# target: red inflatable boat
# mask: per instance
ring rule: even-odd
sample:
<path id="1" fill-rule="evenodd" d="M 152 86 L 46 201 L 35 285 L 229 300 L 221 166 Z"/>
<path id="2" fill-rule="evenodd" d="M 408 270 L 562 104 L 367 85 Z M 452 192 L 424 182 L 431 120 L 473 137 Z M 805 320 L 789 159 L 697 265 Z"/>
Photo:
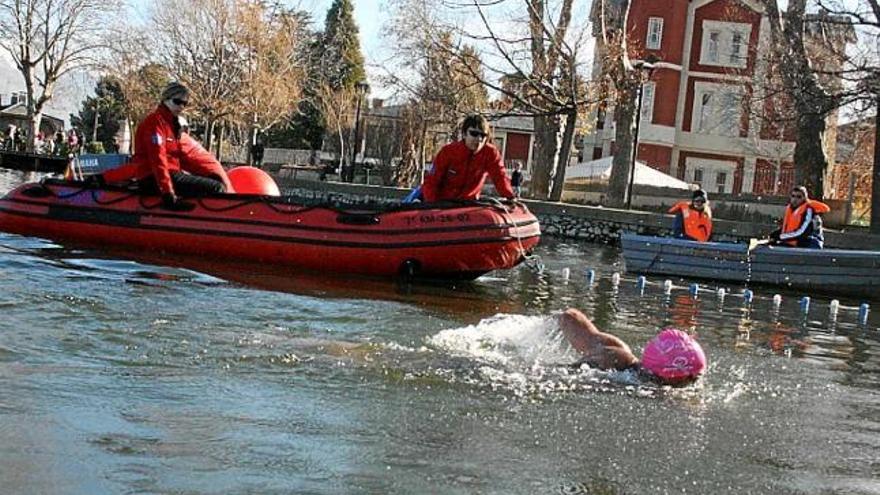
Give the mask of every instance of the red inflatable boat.
<path id="1" fill-rule="evenodd" d="M 474 278 L 491 270 L 511 268 L 521 262 L 539 241 L 540 228 L 537 220 L 524 205 L 481 202 L 405 205 L 380 209 L 344 210 L 325 205 L 313 206 L 296 203 L 289 197 L 226 195 L 184 200 L 183 211 L 163 209 L 159 197 L 141 196 L 125 189 L 87 189 L 81 183 L 51 180 L 19 186 L 0 200 L 0 230 L 18 234 L 79 242 L 95 246 L 115 245 L 239 260 L 260 261 L 303 269 L 382 276 L 404 274 L 435 278 Z"/>

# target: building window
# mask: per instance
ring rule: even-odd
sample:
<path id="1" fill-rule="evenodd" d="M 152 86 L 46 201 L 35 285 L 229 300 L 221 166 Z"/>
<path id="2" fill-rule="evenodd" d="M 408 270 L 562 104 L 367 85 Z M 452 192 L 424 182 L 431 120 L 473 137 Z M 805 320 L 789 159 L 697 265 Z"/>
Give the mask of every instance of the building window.
<path id="1" fill-rule="evenodd" d="M 651 123 L 653 119 L 653 114 L 655 95 L 655 88 L 656 84 L 653 82 L 647 82 L 642 85 L 641 120 L 646 123 Z"/>
<path id="2" fill-rule="evenodd" d="M 703 169 L 699 168 L 694 168 L 693 171 L 693 178 L 692 182 L 696 184 L 702 188 L 703 176 Z"/>
<path id="3" fill-rule="evenodd" d="M 729 63 L 735 66 L 739 63 L 743 46 L 743 42 L 742 33 L 736 31 L 732 33 L 731 44 L 731 48 L 729 54 Z"/>
<path id="4" fill-rule="evenodd" d="M 696 184 L 703 189 L 711 192 L 724 193 L 732 193 L 733 185 L 732 178 L 737 165 L 735 161 L 709 159 L 688 157 L 686 160 L 686 170 L 692 171 L 692 182 Z"/>
<path id="5" fill-rule="evenodd" d="M 650 17 L 648 20 L 648 24 L 646 44 L 646 49 L 661 49 L 663 25 L 664 21 L 663 18 L 655 17 Z"/>
<path id="6" fill-rule="evenodd" d="M 597 114 L 596 128 L 600 130 L 604 129 L 605 122 L 606 118 L 606 113 L 604 103 L 598 107 Z"/>
<path id="7" fill-rule="evenodd" d="M 732 137 L 740 136 L 740 131 L 742 115 L 742 89 L 732 85 L 698 82 L 694 86 L 694 102 L 692 126 L 692 130 L 697 133 Z"/>
<path id="8" fill-rule="evenodd" d="M 719 50 L 720 38 L 721 33 L 718 31 L 709 31 L 709 37 L 706 56 L 708 62 L 717 63 L 718 61 L 718 54 Z"/>
<path id="9" fill-rule="evenodd" d="M 701 47 L 700 64 L 725 67 L 744 68 L 747 64 L 748 41 L 751 33 L 752 26 L 748 24 L 705 20 L 703 24 L 703 37 Z"/>
<path id="10" fill-rule="evenodd" d="M 603 151 L 603 147 L 594 147 L 593 150 L 592 156 L 592 160 L 596 160 L 602 158 Z"/>
<path id="11" fill-rule="evenodd" d="M 727 172 L 716 172 L 716 192 L 721 193 L 726 192 L 727 176 Z"/>

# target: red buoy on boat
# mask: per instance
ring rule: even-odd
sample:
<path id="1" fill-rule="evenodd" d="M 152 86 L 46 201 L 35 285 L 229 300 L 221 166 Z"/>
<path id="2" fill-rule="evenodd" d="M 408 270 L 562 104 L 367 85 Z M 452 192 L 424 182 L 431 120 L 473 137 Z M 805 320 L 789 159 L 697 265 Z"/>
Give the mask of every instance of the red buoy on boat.
<path id="1" fill-rule="evenodd" d="M 277 185 L 270 175 L 258 168 L 249 166 L 241 166 L 233 168 L 227 172 L 230 181 L 236 193 L 241 194 L 253 194 L 269 196 L 280 196 L 280 191 Z"/>

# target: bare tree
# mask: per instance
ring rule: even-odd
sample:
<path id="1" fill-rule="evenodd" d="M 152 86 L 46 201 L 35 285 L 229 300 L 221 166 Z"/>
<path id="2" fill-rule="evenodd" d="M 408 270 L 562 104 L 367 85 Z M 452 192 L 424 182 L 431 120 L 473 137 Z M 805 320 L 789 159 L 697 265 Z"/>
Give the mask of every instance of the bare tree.
<path id="1" fill-rule="evenodd" d="M 341 171 L 349 153 L 346 152 L 345 141 L 346 130 L 351 128 L 354 118 L 354 109 L 356 89 L 344 87 L 334 88 L 330 82 L 324 82 L 319 84 L 315 92 L 315 99 L 318 107 L 324 117 L 326 128 L 334 133 L 337 139 L 339 158 L 339 167 Z"/>
<path id="2" fill-rule="evenodd" d="M 260 129 L 266 129 L 288 117 L 296 104 L 302 97 L 302 91 L 306 73 L 306 63 L 303 59 L 307 49 L 305 45 L 309 38 L 305 34 L 305 19 L 297 13 L 278 7 L 255 2 L 243 2 L 238 5 L 238 29 L 234 41 L 241 47 L 244 65 L 240 95 L 236 99 L 240 104 L 240 111 L 234 114 L 238 123 L 249 129 L 248 143 L 253 144 Z"/>
<path id="3" fill-rule="evenodd" d="M 52 99 L 59 79 L 70 72 L 91 62 L 96 51 L 103 44 L 100 36 L 109 18 L 119 7 L 118 0 L 0 0 L 0 48 L 10 54 L 25 83 L 28 126 L 28 150 L 33 152 L 46 104 Z"/>
<path id="4" fill-rule="evenodd" d="M 512 105 L 503 113 L 511 115 L 528 115 L 534 118 L 535 148 L 531 190 L 536 197 L 557 200 L 561 197 L 565 168 L 568 163 L 579 113 L 585 112 L 590 102 L 586 87 L 578 76 L 579 56 L 589 33 L 582 29 L 572 29 L 573 0 L 531 0 L 521 3 L 510 0 L 487 1 L 475 0 L 459 3 L 441 0 L 403 0 L 397 6 L 399 16 L 413 26 L 409 31 L 431 45 L 432 49 L 443 52 L 488 88 L 505 96 Z M 473 56 L 464 48 L 474 46 L 483 63 L 478 71 L 472 64 Z M 523 83 L 515 86 L 503 84 L 503 79 L 514 77 Z M 455 41 L 451 44 L 446 42 L 450 33 Z M 471 22 L 458 22 L 463 18 L 470 18 Z M 390 72 L 400 72 L 398 68 L 390 68 Z"/>
<path id="5" fill-rule="evenodd" d="M 153 28 L 150 32 L 150 37 L 157 61 L 168 69 L 173 78 L 187 85 L 191 91 L 192 113 L 205 123 L 205 147 L 211 149 L 217 123 L 233 113 L 246 69 L 240 49 L 234 42 L 238 32 L 237 17 L 237 0 L 158 0 L 154 6 L 151 17 Z"/>

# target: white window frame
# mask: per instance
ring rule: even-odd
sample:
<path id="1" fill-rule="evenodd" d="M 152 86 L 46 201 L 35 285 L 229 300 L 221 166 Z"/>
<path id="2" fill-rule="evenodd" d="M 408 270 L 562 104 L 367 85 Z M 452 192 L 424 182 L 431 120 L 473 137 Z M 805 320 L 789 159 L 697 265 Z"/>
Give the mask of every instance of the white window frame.
<path id="1" fill-rule="evenodd" d="M 701 24 L 703 29 L 701 42 L 700 65 L 737 68 L 746 68 L 748 61 L 748 48 L 752 28 L 752 24 L 705 20 Z M 735 35 L 739 36 L 740 42 L 737 47 L 733 44 Z M 712 33 L 717 33 L 717 42 L 712 41 Z"/>
<path id="2" fill-rule="evenodd" d="M 643 84 L 642 88 L 641 119 L 642 123 L 651 123 L 653 120 L 653 115 L 655 98 L 656 82 L 650 81 Z"/>
<path id="3" fill-rule="evenodd" d="M 695 133 L 735 138 L 740 137 L 743 110 L 742 106 L 743 88 L 737 85 L 729 84 L 712 83 L 697 81 L 694 85 L 691 132 Z M 729 105 L 723 104 L 725 99 L 733 103 Z"/>
<path id="4" fill-rule="evenodd" d="M 735 174 L 737 163 L 733 161 L 688 157 L 686 160 L 687 177 L 695 184 L 695 171 L 700 170 L 702 174 L 701 181 L 701 188 L 710 192 L 723 193 L 732 193 Z M 717 179 L 718 173 L 724 173 L 726 177 L 723 191 L 718 191 Z"/>
<path id="5" fill-rule="evenodd" d="M 662 17 L 649 17 L 648 19 L 646 39 L 646 49 L 660 50 L 662 43 L 664 20 Z"/>

